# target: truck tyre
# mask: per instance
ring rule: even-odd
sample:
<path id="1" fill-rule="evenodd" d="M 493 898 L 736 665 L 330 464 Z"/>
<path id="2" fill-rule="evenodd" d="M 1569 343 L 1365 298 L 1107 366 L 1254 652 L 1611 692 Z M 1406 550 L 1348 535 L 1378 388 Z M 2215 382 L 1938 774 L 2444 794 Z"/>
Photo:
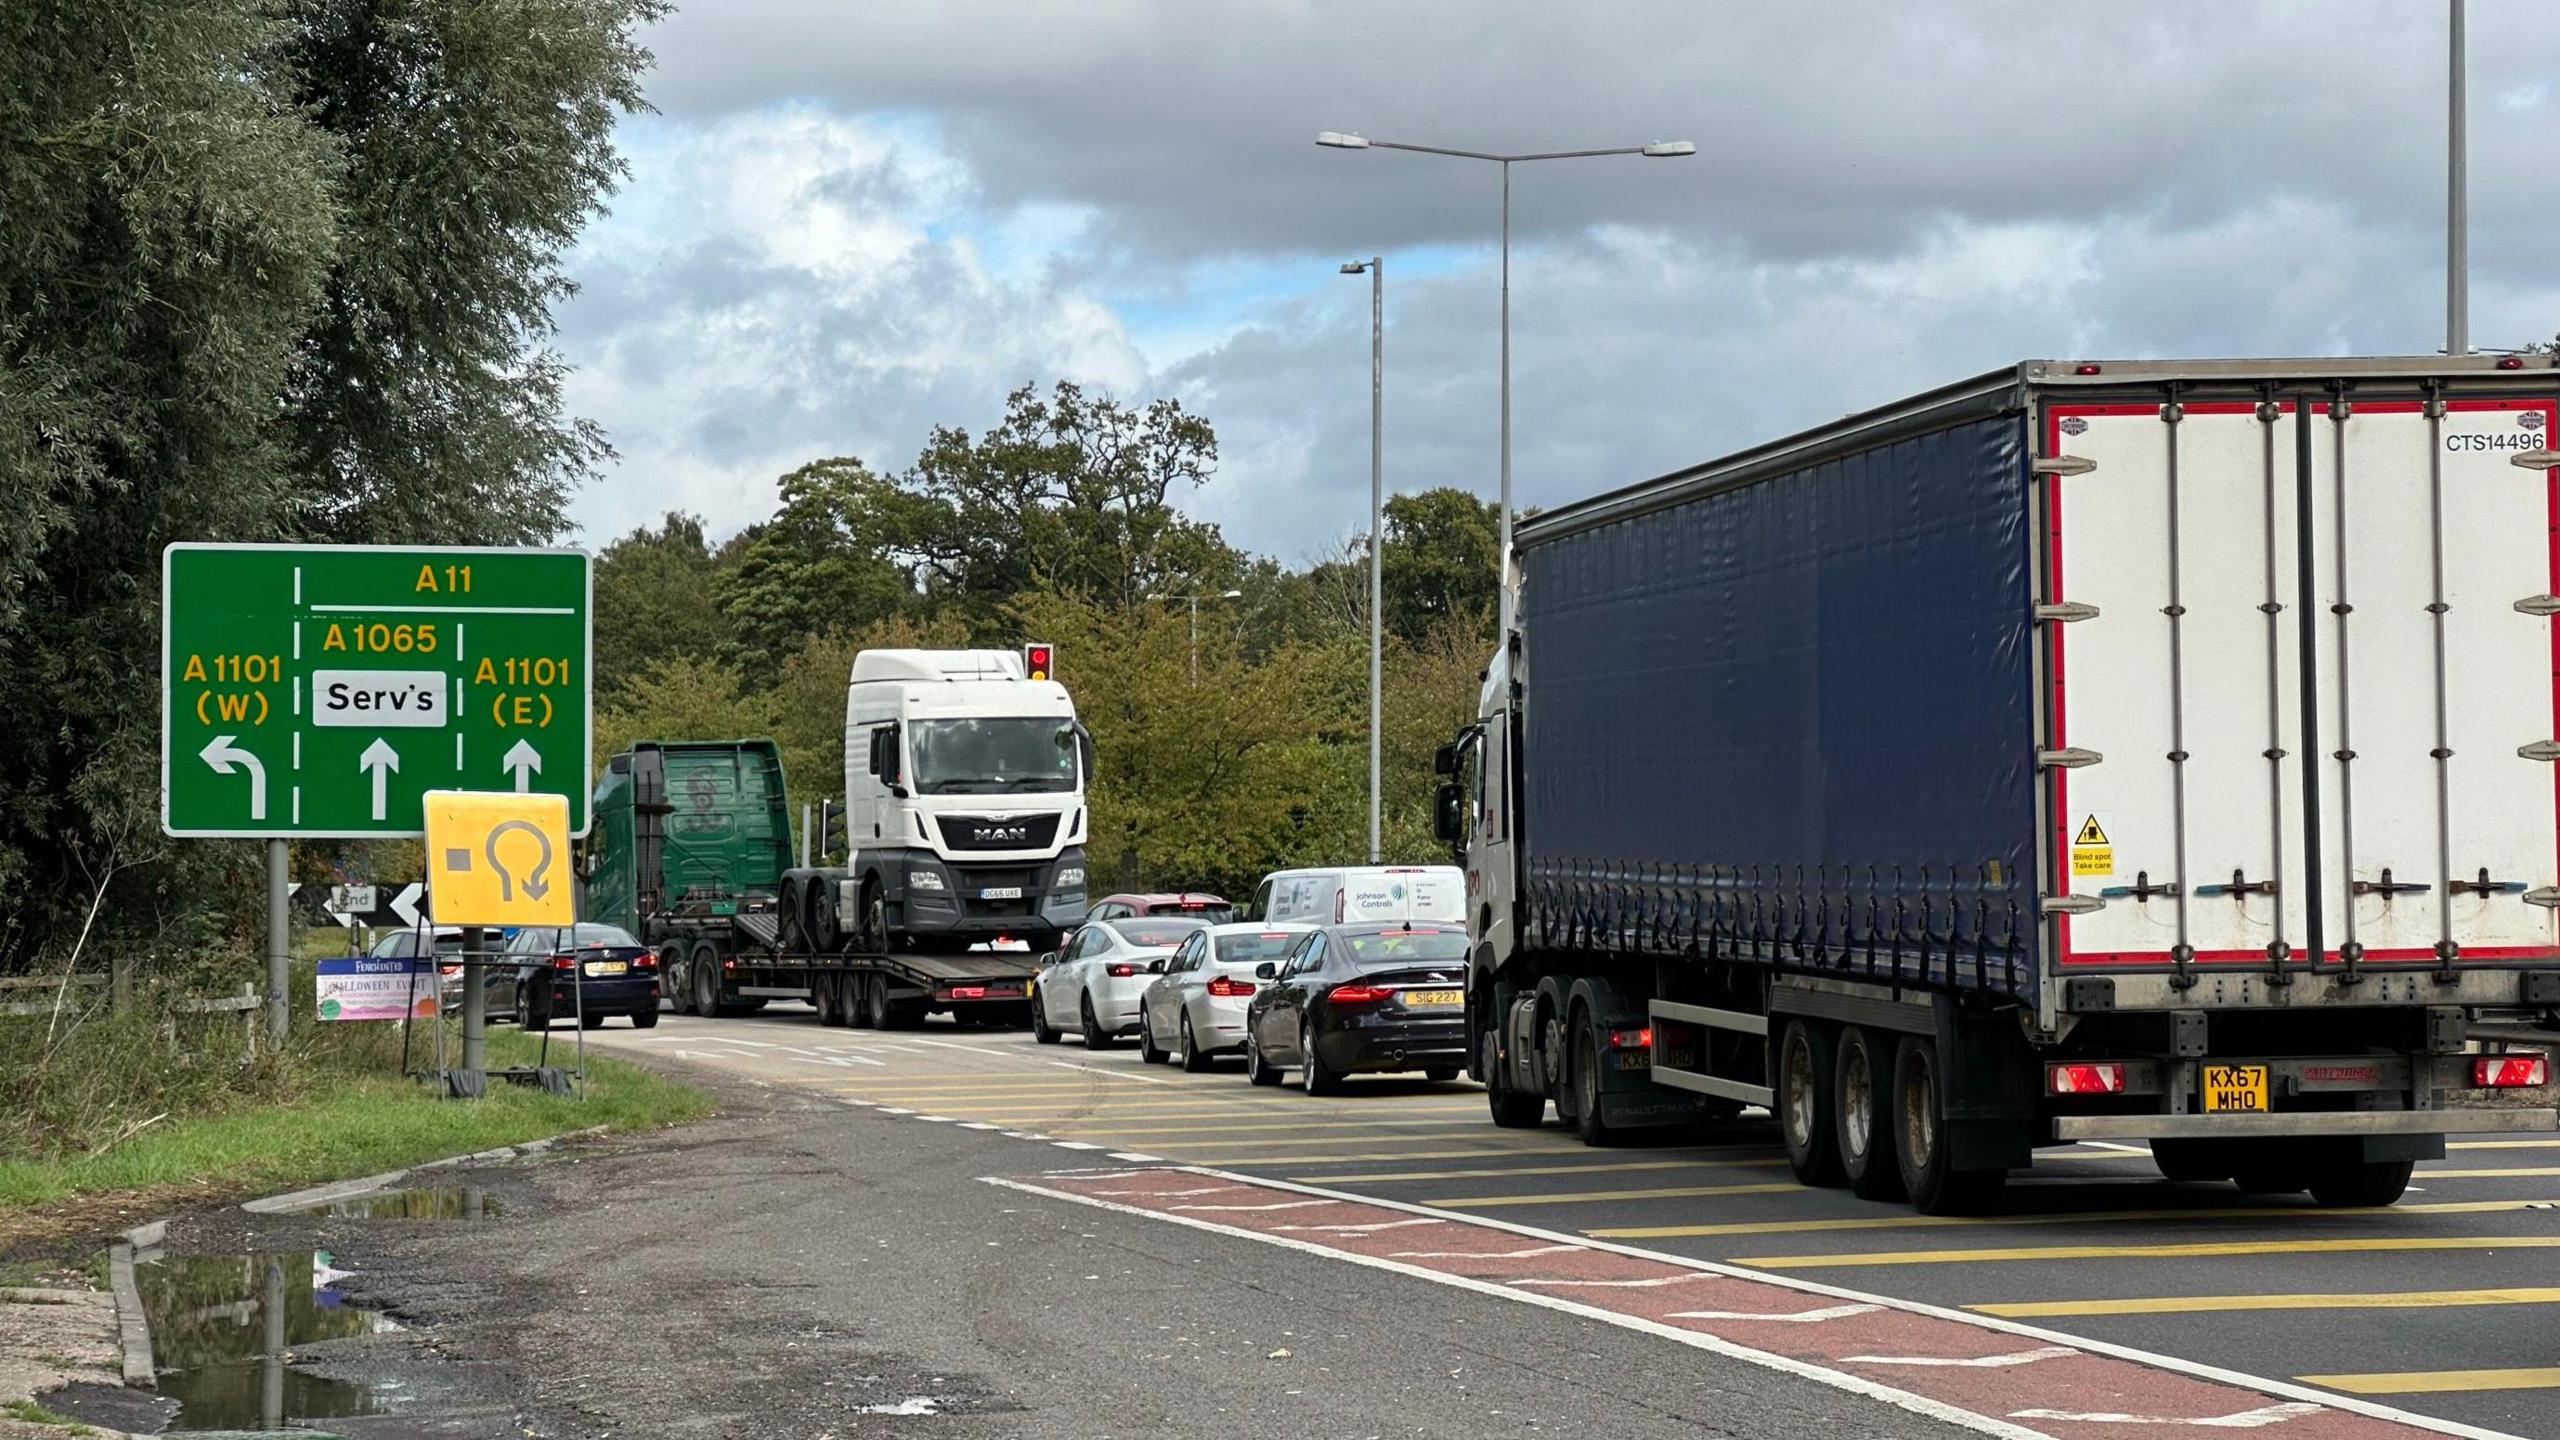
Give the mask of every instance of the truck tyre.
<path id="1" fill-rule="evenodd" d="M 657 961 L 660 980 L 666 998 L 677 1014 L 687 1013 L 686 997 L 683 986 L 679 982 L 682 977 L 681 963 L 683 952 L 679 943 L 667 942 L 657 947 Z"/>
<path id="2" fill-rule="evenodd" d="M 802 891 L 802 929 L 811 950 L 823 954 L 837 953 L 843 949 L 843 937 L 836 911 L 836 886 L 831 877 L 812 877 L 804 885 Z"/>
<path id="3" fill-rule="evenodd" d="M 1497 1127 L 1519 1129 L 1540 1127 L 1544 1119 L 1546 1106 L 1545 1097 L 1510 1088 L 1500 1060 L 1498 1029 L 1489 1027 L 1482 1038 L 1480 1058 L 1492 1121 Z"/>
<path id="4" fill-rule="evenodd" d="M 1608 1040 L 1596 1015 L 1586 1006 L 1577 1010 L 1574 1023 L 1565 1031 L 1569 1054 L 1566 1061 L 1567 1083 L 1574 1095 L 1574 1123 L 1578 1136 L 1586 1146 L 1610 1146 L 1621 1142 L 1622 1134 L 1608 1125 L 1603 1115 L 1603 1070 Z"/>
<path id="5" fill-rule="evenodd" d="M 860 896 L 861 925 L 854 939 L 858 949 L 869 954 L 886 954 L 890 945 L 887 927 L 885 894 L 881 880 L 876 873 L 864 876 Z"/>
<path id="6" fill-rule="evenodd" d="M 1905 1198 L 1899 1168 L 1889 1130 L 1894 1111 L 1890 1084 L 1893 1073 L 1890 1049 L 1861 1027 L 1844 1027 L 1837 1042 L 1833 1089 L 1836 1144 L 1844 1177 L 1854 1194 L 1868 1200 L 1897 1201 Z"/>
<path id="7" fill-rule="evenodd" d="M 817 1012 L 818 1023 L 824 1028 L 841 1028 L 846 1019 L 841 975 L 822 973 L 812 977 L 812 1000 Z"/>
<path id="8" fill-rule="evenodd" d="M 803 904 L 803 881 L 797 874 L 786 874 L 778 886 L 775 911 L 776 947 L 787 954 L 812 948 L 806 944 L 802 919 Z"/>
<path id="9" fill-rule="evenodd" d="M 1774 1107 L 1791 1170 L 1800 1184 L 1815 1187 L 1835 1187 L 1844 1182 L 1833 1115 L 1835 1063 L 1828 1034 L 1814 1022 L 1801 1017 L 1789 1017 L 1781 1033 L 1777 1055 Z"/>
<path id="10" fill-rule="evenodd" d="M 885 1031 L 894 1028 L 888 991 L 888 982 L 886 976 L 874 973 L 864 976 L 864 1009 L 870 1028 Z"/>
<path id="11" fill-rule="evenodd" d="M 2199 1183 L 2231 1180 L 2235 1174 L 2237 1157 L 2229 1143 L 2210 1140 L 2158 1138 L 2151 1141 L 2149 1147 L 2153 1161 L 2165 1179 L 2175 1182 Z"/>
<path id="12" fill-rule="evenodd" d="M 2406 1190 L 2415 1168 L 2412 1160 L 2370 1162 L 2340 1154 L 2337 1158 L 2323 1157 L 2307 1168 L 2308 1188 L 2314 1201 L 2326 1208 L 2390 1206 L 2398 1201 Z"/>
<path id="13" fill-rule="evenodd" d="M 1907 1035 L 1901 1038 L 1892 1074 L 1894 1152 L 1903 1183 L 1915 1208 L 1925 1216 L 1974 1214 L 1988 1207 L 2005 1183 L 2006 1170 L 1959 1170 L 1953 1166 L 1942 1070 L 1931 1039 Z"/>
<path id="14" fill-rule="evenodd" d="M 840 980 L 839 998 L 844 1010 L 847 1022 L 852 1028 L 869 1029 L 874 1028 L 869 1003 L 869 984 L 872 977 L 868 974 L 856 972 L 844 975 Z"/>
<path id="15" fill-rule="evenodd" d="M 1283 1083 L 1283 1073 L 1271 1065 L 1263 1056 L 1258 1040 L 1249 1035 L 1245 1047 L 1245 1061 L 1246 1077 L 1251 1085 L 1262 1087 L 1276 1087 Z"/>
<path id="16" fill-rule="evenodd" d="M 1030 1006 L 1030 1027 L 1036 1043 L 1043 1045 L 1057 1045 L 1062 1038 L 1059 1032 L 1051 1027 L 1046 1012 L 1046 1004 L 1035 991 Z"/>
<path id="17" fill-rule="evenodd" d="M 1085 1048 L 1096 1051 L 1113 1048 L 1117 1038 L 1105 1032 L 1100 1024 L 1089 993 L 1082 997 L 1080 1004 L 1081 1018 L 1081 1039 Z"/>
<path id="18" fill-rule="evenodd" d="M 1344 1082 L 1342 1075 L 1324 1062 L 1316 1045 L 1312 1031 L 1302 1023 L 1299 1037 L 1301 1084 L 1306 1095 L 1320 1097 L 1333 1096 L 1341 1093 Z"/>
<path id="19" fill-rule="evenodd" d="M 721 966 L 717 951 L 710 941 L 699 941 L 692 949 L 688 965 L 692 999 L 695 1013 L 705 1017 L 715 1017 L 720 1014 Z"/>

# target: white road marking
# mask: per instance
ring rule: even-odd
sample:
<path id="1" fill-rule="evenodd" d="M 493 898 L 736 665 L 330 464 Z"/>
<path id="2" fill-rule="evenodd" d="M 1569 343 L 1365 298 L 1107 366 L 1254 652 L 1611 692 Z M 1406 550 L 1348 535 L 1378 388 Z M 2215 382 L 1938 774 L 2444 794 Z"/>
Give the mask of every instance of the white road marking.
<path id="1" fill-rule="evenodd" d="M 1111 1158 L 1136 1163 L 1162 1163 L 1162 1157 L 1138 1152 L 1115 1152 L 1110 1152 Z"/>
<path id="2" fill-rule="evenodd" d="M 1503 1252 L 1435 1251 L 1391 1252 L 1395 1258 L 1418 1259 L 1513 1259 L 1567 1252 L 1582 1252 L 1586 1247 L 1570 1244 L 1556 1244 Z"/>
<path id="3" fill-rule="evenodd" d="M 1844 1357 L 1844 1362 L 1900 1366 L 1952 1368 L 2011 1368 L 2050 1359 L 2071 1357 L 2082 1353 L 2073 1348 L 2064 1346 L 2047 1346 L 2025 1351 L 1979 1357 L 1936 1357 L 1918 1356 L 1902 1357 L 1863 1355 Z"/>
<path id="4" fill-rule="evenodd" d="M 1053 1066 L 1083 1071 L 1125 1081 L 1163 1085 L 1170 1085 L 1183 1083 L 1159 1077 L 1133 1074 L 1070 1061 L 1051 1060 L 1046 1063 Z"/>
<path id="5" fill-rule="evenodd" d="M 2055 1410 L 2031 1409 L 2013 1412 L 2011 1418 L 2160 1426 L 2183 1426 L 2229 1429 L 2256 1429 L 2319 1412 L 2323 1406 L 2299 1402 L 2289 1402 L 2218 1417 L 2160 1417 L 2108 1412 L 2082 1413 Z"/>
<path id="6" fill-rule="evenodd" d="M 982 1131 L 993 1131 L 999 1129 L 995 1125 L 985 1122 L 971 1122 L 960 1122 L 960 1128 L 969 1130 Z"/>
<path id="7" fill-rule="evenodd" d="M 1674 1312 L 1664 1318 L 1785 1323 L 1816 1323 L 1880 1312 L 1884 1307 L 1872 1304 L 1847 1304 L 1787 1313 L 1769 1313 L 1709 1310 L 1705 1311 Z"/>
<path id="8" fill-rule="evenodd" d="M 1099 1151 L 1106 1148 L 1100 1145 L 1086 1142 L 1067 1140 L 1049 1142 L 1061 1148 L 1084 1151 Z"/>
<path id="9" fill-rule="evenodd" d="M 958 1123 L 954 1117 L 926 1114 L 920 1114 L 914 1117 L 926 1122 L 935 1123 L 951 1124 Z"/>
<path id="10" fill-rule="evenodd" d="M 1292 1225 L 1273 1227 L 1280 1232 L 1372 1234 L 1391 1229 L 1451 1223 L 1445 1220 L 1427 1219 L 1410 1219 L 1397 1221 L 1347 1224 L 1313 1225 Z"/>
<path id="11" fill-rule="evenodd" d="M 1519 1279 L 1506 1282 L 1515 1286 L 1597 1288 L 1653 1288 L 1715 1277 L 1703 1272 L 1691 1272 L 1676 1275 L 1628 1280 L 1528 1279 Z"/>
<path id="12" fill-rule="evenodd" d="M 1337 1202 L 1318 1200 L 1238 1205 L 1181 1205 L 1169 1207 L 1173 1211 L 1198 1212 L 1261 1212 L 1322 1206 Z"/>

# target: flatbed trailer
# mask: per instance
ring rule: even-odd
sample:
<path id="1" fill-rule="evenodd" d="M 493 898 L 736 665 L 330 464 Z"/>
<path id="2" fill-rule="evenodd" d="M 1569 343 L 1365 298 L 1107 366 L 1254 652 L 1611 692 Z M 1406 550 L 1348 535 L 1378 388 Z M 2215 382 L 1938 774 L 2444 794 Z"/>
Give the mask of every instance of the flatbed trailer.
<path id="1" fill-rule="evenodd" d="M 822 952 L 792 946 L 777 911 L 748 911 L 728 916 L 664 916 L 650 942 L 657 945 L 678 1012 L 711 1015 L 747 1013 L 771 1000 L 802 1000 L 816 1007 L 821 1025 L 885 1029 L 913 1028 L 928 1013 L 946 1013 L 961 1025 L 1027 1026 L 1028 998 L 1038 963 L 1026 949 L 906 954 Z"/>

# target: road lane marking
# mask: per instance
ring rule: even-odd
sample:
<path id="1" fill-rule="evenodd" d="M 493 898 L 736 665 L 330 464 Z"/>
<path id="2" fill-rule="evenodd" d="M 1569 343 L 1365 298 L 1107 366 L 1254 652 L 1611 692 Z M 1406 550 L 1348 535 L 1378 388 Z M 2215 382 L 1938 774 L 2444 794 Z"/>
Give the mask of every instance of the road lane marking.
<path id="1" fill-rule="evenodd" d="M 2490 1390 L 2544 1389 L 2560 1388 L 2560 1367 L 2457 1371 L 2377 1373 L 2297 1376 L 2304 1383 L 2360 1394 L 2424 1394 Z"/>
<path id="2" fill-rule="evenodd" d="M 1626 1280 L 1580 1279 L 1517 1279 L 1507 1283 L 1521 1287 L 1554 1288 L 1656 1288 L 1706 1279 L 1721 1278 L 1708 1271 L 1699 1271 L 1668 1276 Z"/>
<path id="3" fill-rule="evenodd" d="M 1583 1232 L 1592 1237 L 1622 1240 L 1927 1228 L 1996 1228 L 2071 1223 L 2141 1223 L 2177 1219 L 2271 1219 L 2295 1223 L 2317 1219 L 2391 1215 L 2496 1213 L 2531 1211 L 2550 1207 L 2554 1202 L 2541 1200 L 2486 1200 L 2332 1208 L 2301 1204 L 2124 1211 L 2061 1212 L 2026 1215 L 1979 1217 L 1923 1216 L 1912 1213 L 1863 1218 L 1721 1223 L 1693 1225 L 1607 1228 Z"/>
<path id="4" fill-rule="evenodd" d="M 1747 1257 L 1735 1257 L 1734 1264 L 1769 1269 L 1843 1268 L 1972 1263 L 2025 1262 L 2119 1258 L 2134 1259 L 2200 1258 L 2271 1254 L 2327 1254 L 2560 1248 L 2560 1236 L 2500 1237 L 2476 1236 L 2408 1236 L 2294 1240 L 2205 1242 L 2144 1245 L 2099 1245 L 2011 1247 Z"/>
<path id="5" fill-rule="evenodd" d="M 1595 1203 L 1712 1196 L 1799 1193 L 1808 1188 L 1790 1181 L 1782 1182 L 1609 1191 L 1439 1199 L 1431 1197 L 1420 1202 L 1435 1208 L 1476 1209 L 1591 1202 Z"/>
<path id="6" fill-rule="evenodd" d="M 1844 1304 L 1809 1309 L 1801 1311 L 1772 1313 L 1717 1310 L 1670 1312 L 1665 1318 L 1804 1324 L 1818 1323 L 1882 1312 L 1885 1307 L 1875 1304 Z"/>
<path id="7" fill-rule="evenodd" d="M 1414 1151 L 1401 1149 L 1314 1155 L 1267 1155 L 1248 1157 L 1220 1157 L 1214 1163 L 1224 1166 L 1334 1164 L 1366 1163 L 1375 1161 L 1503 1158 L 1506 1154 L 1556 1154 L 1573 1153 L 1582 1147 L 1573 1146 L 1542 1150 L 1517 1149 L 1503 1150 L 1479 1148 L 1432 1151 Z M 1356 1181 L 1364 1177 L 1350 1175 L 1339 1178 Z"/>
<path id="8" fill-rule="evenodd" d="M 1472 1259 L 1503 1260 L 1524 1258 L 1571 1252 L 1581 1252 L 1586 1248 L 1576 1244 L 1552 1244 L 1498 1252 L 1466 1251 L 1418 1251 L 1390 1252 L 1393 1258 L 1416 1259 Z"/>
<path id="9" fill-rule="evenodd" d="M 2062 1301 L 2015 1302 L 1969 1305 L 1968 1310 L 2013 1318 L 2149 1314 L 2179 1314 L 2229 1311 L 2422 1308 L 2560 1303 L 2560 1288 L 2516 1288 L 2363 1293 L 2283 1293 L 2206 1296 L 2170 1296 Z"/>
<path id="10" fill-rule="evenodd" d="M 1339 1203 L 1329 1200 L 1302 1200 L 1251 1204 L 1191 1204 L 1171 1206 L 1174 1211 L 1207 1213 L 1222 1212 L 1257 1212 L 1312 1208 Z"/>
<path id="11" fill-rule="evenodd" d="M 1469 1168 L 1362 1175 L 1355 1178 L 1364 1183 L 1399 1183 L 1508 1177 L 1726 1167 L 1774 1168 L 1788 1164 L 1783 1158 L 1762 1159 L 1675 1160 L 1568 1165 L 1546 1165 L 1500 1168 Z M 1352 1178 L 1299 1176 L 1292 1179 L 1320 1181 L 1331 1178 Z"/>
<path id="12" fill-rule="evenodd" d="M 1595 1239 L 1584 1242 L 1593 1250 L 1681 1267 L 1702 1274 L 1768 1284 L 1793 1292 L 1935 1318 L 1964 1320 L 1981 1328 L 2170 1371 L 2188 1377 L 2295 1400 L 2467 1440 L 2522 1440 L 2513 1434 L 2209 1364 L 1994 1316 L 1978 1315 L 1917 1300 L 1890 1297 L 1804 1277 L 1745 1269 L 1729 1264 Z M 1573 1241 L 1572 1235 L 1494 1216 L 1436 1217 L 1419 1204 L 1329 1188 L 1321 1184 L 1259 1176 L 1212 1166 L 1185 1166 L 1180 1173 L 1288 1191 L 1549 1241 Z M 1342 1255 L 1319 1245 L 1186 1217 L 1170 1217 L 1129 1205 L 1065 1196 L 1083 1203 L 1324 1254 Z M 1556 1308 L 1583 1313 L 1570 1299 L 1422 1271 L 1424 1278 L 1441 1279 L 1486 1293 L 1556 1301 Z M 1025 1183 L 989 1177 L 989 1183 L 1054 1197 L 1061 1193 Z M 1400 1263 L 1353 1255 L 1344 1258 L 1386 1269 L 1406 1269 Z M 1679 1338 L 1698 1333 L 1665 1326 L 1647 1331 Z M 1741 1346 L 1734 1358 L 1748 1359 L 1761 1353 Z M 1617 1324 L 1616 1312 L 1598 1311 L 1597 1317 Z"/>
<path id="13" fill-rule="evenodd" d="M 1342 1135 L 1324 1135 L 1292 1138 L 1265 1138 L 1253 1136 L 1229 1140 L 1203 1140 L 1169 1139 L 1165 1142 L 1169 1147 L 1190 1150 L 1228 1150 L 1252 1147 L 1279 1148 L 1338 1145 L 1348 1142 L 1357 1143 L 1356 1138 Z M 1159 1133 L 1086 1128 L 1071 1132 L 1092 1135 Z M 1230 1132 L 1214 1127 L 1206 1127 L 1192 1132 L 1202 1134 L 1222 1134 Z M 1418 1135 L 1411 1138 L 1422 1140 L 1447 1140 L 1455 1137 Z M 1395 1138 L 1390 1135 L 1377 1135 L 1380 1141 Z M 1374 1132 L 1376 1127 L 1360 1127 Z"/>
<path id="14" fill-rule="evenodd" d="M 2452 1150 L 2560 1149 L 2560 1139 L 2507 1140 L 2450 1142 L 2447 1147 Z"/>
<path id="15" fill-rule="evenodd" d="M 1052 1060 L 1045 1062 L 1052 1066 L 1107 1076 L 1112 1079 L 1163 1086 L 1183 1083 L 1165 1077 L 1135 1074 L 1072 1061 Z"/>
<path id="16" fill-rule="evenodd" d="M 1139 1135 L 1145 1134 L 1229 1134 L 1244 1131 L 1256 1132 L 1354 1129 L 1373 1130 L 1383 1128 L 1402 1130 L 1445 1128 L 1462 1122 L 1441 1120 L 1381 1117 L 1369 1120 L 1249 1122 L 1221 1125 L 1144 1126 L 1135 1128 L 1078 1126 L 1073 1128 L 1082 1133 Z"/>
<path id="17" fill-rule="evenodd" d="M 2560 1177 L 2560 1167 L 2525 1167 L 2439 1170 L 2419 1169 L 2415 1178 L 2432 1180 L 2455 1179 L 2542 1178 Z"/>
<path id="18" fill-rule="evenodd" d="M 2321 1405 L 2305 1402 L 2288 1402 L 2214 1417 L 2181 1417 L 2151 1416 L 2122 1412 L 2080 1412 L 2051 1409 L 2027 1409 L 2010 1412 L 2010 1418 L 2132 1425 L 2197 1427 L 2224 1429 L 2255 1429 L 2318 1413 Z"/>
<path id="19" fill-rule="evenodd" d="M 1330 1117 L 1332 1112 L 1306 1112 L 1278 1106 L 1266 1109 L 1246 1107 L 1232 1111 L 1175 1111 L 1156 1113 L 1125 1112 L 1116 1108 L 1098 1111 L 1088 1117 L 1074 1117 L 1070 1123 L 1087 1124 L 1134 1122 L 1141 1125 L 1202 1120 L 1225 1114 L 1237 1120 L 1251 1120 L 1256 1123 L 1244 1128 L 1279 1130 L 1329 1128 L 1367 1128 L 1383 1126 L 1444 1128 L 1467 1123 L 1418 1115 L 1383 1114 L 1357 1119 L 1329 1118 L 1287 1118 L 1293 1115 L 1303 1117 L 1311 1113 Z"/>
<path id="20" fill-rule="evenodd" d="M 2076 1356 L 2082 1352 L 2072 1347 L 2056 1345 L 2003 1354 L 1975 1357 L 1854 1355 L 1846 1357 L 1844 1362 L 1893 1366 L 1939 1368 L 2013 1368 L 2046 1360 Z"/>
<path id="21" fill-rule="evenodd" d="M 1292 1232 L 1358 1234 L 1375 1234 L 1386 1230 L 1457 1223 L 1446 1219 L 1425 1219 L 1417 1218 L 1393 1221 L 1346 1224 L 1304 1225 L 1287 1225 L 1274 1227 L 1277 1231 Z M 1206 1192 L 1159 1191 L 1159 1198 Z M 1249 1188 L 1240 1186 L 1220 1188 Z"/>

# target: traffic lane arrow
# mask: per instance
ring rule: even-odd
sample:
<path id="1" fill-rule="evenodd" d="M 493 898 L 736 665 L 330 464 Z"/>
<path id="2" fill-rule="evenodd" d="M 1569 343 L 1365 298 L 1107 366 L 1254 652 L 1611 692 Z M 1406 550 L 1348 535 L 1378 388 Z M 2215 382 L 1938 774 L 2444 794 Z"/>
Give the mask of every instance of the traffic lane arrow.
<path id="1" fill-rule="evenodd" d="M 528 794 L 532 776 L 543 769 L 540 753 L 527 740 L 519 738 L 505 754 L 501 763 L 502 769 L 513 775 L 515 792 Z"/>
<path id="2" fill-rule="evenodd" d="M 386 819 L 388 808 L 388 774 L 401 768 L 397 751 L 383 737 L 376 737 L 359 758 L 359 768 L 372 773 L 372 819 L 379 821 Z"/>
<path id="3" fill-rule="evenodd" d="M 233 773 L 235 763 L 246 768 L 250 776 L 249 817 L 252 821 L 264 821 L 266 814 L 266 777 L 262 763 L 254 754 L 236 745 L 234 735 L 217 735 L 199 752 L 200 756 L 216 773 L 227 776 Z M 377 799 L 377 819 L 382 807 Z"/>

